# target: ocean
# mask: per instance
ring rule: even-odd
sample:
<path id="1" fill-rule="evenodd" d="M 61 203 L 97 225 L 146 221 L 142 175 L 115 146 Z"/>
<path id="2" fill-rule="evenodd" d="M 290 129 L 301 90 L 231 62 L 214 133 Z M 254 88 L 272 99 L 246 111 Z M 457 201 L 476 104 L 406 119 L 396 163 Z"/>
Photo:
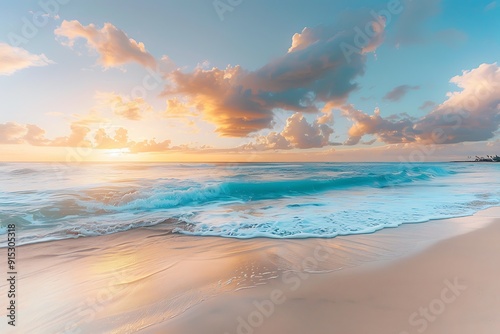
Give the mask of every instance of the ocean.
<path id="1" fill-rule="evenodd" d="M 148 226 L 170 227 L 171 233 L 188 235 L 239 238 L 331 238 L 341 235 L 369 233 L 385 228 L 438 219 L 471 215 L 488 207 L 500 205 L 500 163 L 424 163 L 414 164 L 392 163 L 243 163 L 239 164 L 121 163 L 94 163 L 72 164 L 50 163 L 1 163 L 0 168 L 0 233 L 5 235 L 7 224 L 16 224 L 18 245 L 53 240 L 103 235 Z"/>

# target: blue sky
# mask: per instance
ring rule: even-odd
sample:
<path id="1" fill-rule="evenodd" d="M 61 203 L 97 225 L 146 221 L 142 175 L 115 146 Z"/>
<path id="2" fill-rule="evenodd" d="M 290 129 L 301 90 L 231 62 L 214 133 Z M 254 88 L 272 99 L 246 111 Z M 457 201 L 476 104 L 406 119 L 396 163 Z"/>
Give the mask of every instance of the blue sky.
<path id="1" fill-rule="evenodd" d="M 169 154 L 199 154 L 203 155 L 240 154 L 315 154 L 356 149 L 368 150 L 389 145 L 429 145 L 429 120 L 442 113 L 438 106 L 448 100 L 447 93 L 462 90 L 449 80 L 486 64 L 491 66 L 474 72 L 465 84 L 464 96 L 482 76 L 496 87 L 498 75 L 496 64 L 500 50 L 500 4 L 495 1 L 458 0 L 352 1 L 269 1 L 263 0 L 221 1 L 48 1 L 6 2 L 0 12 L 0 41 L 4 46 L 0 58 L 4 64 L 0 69 L 0 89 L 2 93 L 2 112 L 0 116 L 0 150 L 5 150 L 4 157 L 15 151 L 37 156 L 50 151 L 56 160 L 61 155 L 53 150 L 72 143 L 57 138 L 71 138 L 70 127 L 83 126 L 80 141 L 97 150 L 118 150 L 131 160 L 138 154 L 146 160 L 153 154 L 167 161 Z M 355 72 L 347 75 L 353 64 L 333 62 L 327 66 L 339 66 L 328 78 L 315 73 L 316 84 L 304 81 L 304 85 L 293 89 L 273 81 L 275 76 L 302 75 L 300 59 L 309 59 L 312 63 L 334 56 L 328 43 L 342 34 L 354 34 L 354 29 L 376 19 L 370 12 L 379 13 L 393 5 L 402 10 L 383 22 L 383 31 L 371 41 L 373 47 L 356 58 Z M 473 143 L 475 149 L 496 145 L 499 122 L 495 91 L 481 110 L 474 110 L 461 129 L 446 129 L 448 139 L 435 144 L 456 148 L 455 156 L 462 156 L 463 143 Z M 103 34 L 93 46 L 89 35 L 82 35 L 81 31 L 91 26 L 102 34 L 106 22 L 115 31 L 144 46 L 145 52 L 139 56 L 118 54 L 126 49 L 110 49 L 110 61 L 103 64 Z M 136 86 L 140 86 L 150 70 L 163 80 L 138 101 L 133 93 Z M 200 85 L 217 72 L 224 76 L 234 76 L 208 95 L 199 93 Z M 319 40 L 311 44 L 302 33 L 304 50 L 289 52 L 294 34 L 300 34 L 306 26 Z M 217 102 L 217 94 L 239 87 L 252 90 L 252 98 L 234 93 Z M 13 65 L 12 53 L 20 57 L 20 49 L 34 64 L 24 66 Z M 35 125 L 45 132 L 35 140 L 28 138 L 27 124 Z M 477 135 L 482 129 L 470 128 L 478 123 L 495 123 L 486 136 Z M 26 21 L 32 23 L 44 20 L 31 36 L 25 34 Z M 120 128 L 127 130 L 128 141 L 113 140 L 114 132 Z M 173 104 L 166 101 L 179 98 L 184 114 L 173 113 Z M 151 55 L 160 66 L 149 70 L 142 60 Z M 396 98 L 387 98 L 387 93 L 400 86 L 402 93 Z M 303 108 L 308 91 L 315 96 L 307 110 Z M 99 141 L 95 137 L 102 126 L 108 139 Z M 327 97 L 320 97 L 321 84 L 329 86 Z M 403 125 L 390 115 L 405 113 Z M 76 124 L 90 115 L 99 121 Z M 239 66 L 245 72 L 232 73 L 228 66 Z M 246 109 L 250 103 L 260 104 L 259 111 Z M 369 120 L 375 109 L 379 107 L 378 118 Z M 347 105 L 353 106 L 357 112 L 346 110 Z M 264 89 L 265 85 L 272 85 L 271 92 Z M 361 143 L 377 140 L 369 146 Z M 332 108 L 322 108 L 329 101 Z M 56 11 L 42 16 L 48 9 Z M 317 50 L 322 42 L 326 48 Z M 356 87 L 345 88 L 350 83 Z M 420 108 L 427 101 L 427 108 Z"/>

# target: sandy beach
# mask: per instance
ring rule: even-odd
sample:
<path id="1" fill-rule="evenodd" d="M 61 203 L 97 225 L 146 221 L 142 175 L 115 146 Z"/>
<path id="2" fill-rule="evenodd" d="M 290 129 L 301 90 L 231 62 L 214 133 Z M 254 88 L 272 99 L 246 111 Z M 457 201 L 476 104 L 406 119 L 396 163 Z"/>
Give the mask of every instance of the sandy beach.
<path id="1" fill-rule="evenodd" d="M 225 238 L 194 237 L 172 234 L 164 227 L 146 228 L 98 237 L 56 241 L 18 247 L 18 324 L 14 331 L 2 323 L 2 332 L 15 333 L 222 333 L 497 333 L 500 328 L 500 293 L 498 255 L 500 251 L 500 209 L 493 208 L 468 217 L 405 225 L 395 229 L 386 229 L 373 234 L 339 237 L 331 239 L 262 239 L 240 240 Z M 6 296 L 6 285 L 2 285 L 0 295 Z M 1 249 L 2 261 L 7 257 Z"/>

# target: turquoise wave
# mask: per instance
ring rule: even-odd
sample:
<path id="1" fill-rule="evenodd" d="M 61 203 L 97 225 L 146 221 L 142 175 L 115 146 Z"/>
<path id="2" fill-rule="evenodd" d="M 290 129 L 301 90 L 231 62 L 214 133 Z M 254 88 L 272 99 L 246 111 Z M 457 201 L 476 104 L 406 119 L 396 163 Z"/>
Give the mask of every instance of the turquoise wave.
<path id="1" fill-rule="evenodd" d="M 500 204 L 500 189 L 499 185 L 500 165 L 480 165 L 437 163 L 406 164 L 398 163 L 339 163 L 277 164 L 149 164 L 91 165 L 68 167 L 57 174 L 52 165 L 0 164 L 0 234 L 5 232 L 3 226 L 8 223 L 15 223 L 19 230 L 20 243 L 106 234 L 146 226 L 166 224 L 179 233 L 194 235 L 245 238 L 260 237 L 285 238 L 330 237 L 348 234 L 369 233 L 385 227 L 394 227 L 402 224 L 471 214 L 489 206 Z M 29 175 L 30 183 L 17 181 Z"/>

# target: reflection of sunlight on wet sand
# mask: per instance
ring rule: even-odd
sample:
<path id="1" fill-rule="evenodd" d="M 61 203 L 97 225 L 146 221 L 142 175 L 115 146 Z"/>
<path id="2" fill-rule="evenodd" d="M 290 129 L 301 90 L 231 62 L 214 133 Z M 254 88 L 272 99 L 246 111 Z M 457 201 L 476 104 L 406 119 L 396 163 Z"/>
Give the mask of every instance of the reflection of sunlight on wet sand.
<path id="1" fill-rule="evenodd" d="M 123 271 L 128 270 L 137 264 L 138 258 L 137 254 L 133 251 L 120 252 L 119 249 L 112 248 L 107 252 L 106 252 L 94 259 L 96 261 L 91 264 L 91 268 L 89 268 L 91 272 L 90 274 L 101 275 L 108 274 L 119 271 Z"/>

